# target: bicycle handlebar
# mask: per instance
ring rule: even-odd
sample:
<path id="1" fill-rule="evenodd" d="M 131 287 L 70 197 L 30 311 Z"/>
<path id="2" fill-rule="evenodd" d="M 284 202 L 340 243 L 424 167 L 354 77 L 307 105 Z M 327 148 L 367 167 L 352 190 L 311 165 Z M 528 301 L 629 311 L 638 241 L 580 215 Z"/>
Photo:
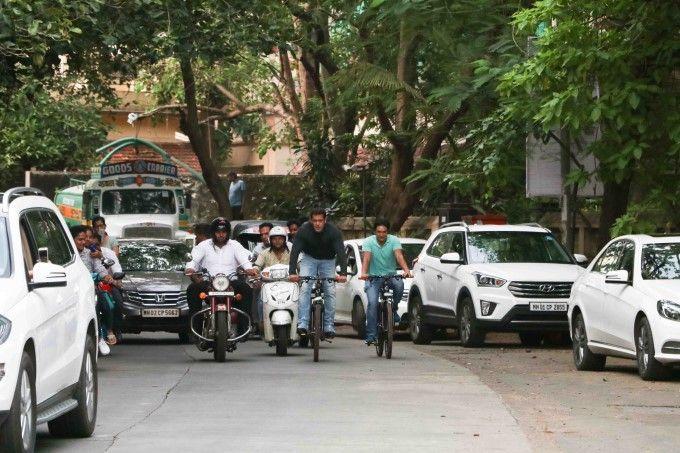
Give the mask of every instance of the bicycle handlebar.
<path id="1" fill-rule="evenodd" d="M 299 277 L 300 281 L 318 281 L 322 282 L 323 281 L 332 282 L 336 282 L 336 278 L 326 278 L 307 276 L 301 276 Z"/>
<path id="2" fill-rule="evenodd" d="M 396 275 L 376 276 L 368 276 L 368 280 L 371 281 L 376 281 L 374 280 L 393 278 L 400 279 L 404 279 L 407 277 L 403 277 L 405 276 L 398 274 L 394 274 Z"/>

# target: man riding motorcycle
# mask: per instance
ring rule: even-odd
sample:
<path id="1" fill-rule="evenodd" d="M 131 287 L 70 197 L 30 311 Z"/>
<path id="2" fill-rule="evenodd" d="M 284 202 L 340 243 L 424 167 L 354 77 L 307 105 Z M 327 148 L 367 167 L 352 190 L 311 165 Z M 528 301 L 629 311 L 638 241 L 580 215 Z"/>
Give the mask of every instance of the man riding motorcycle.
<path id="1" fill-rule="evenodd" d="M 192 261 L 187 263 L 185 273 L 191 277 L 192 281 L 187 290 L 187 297 L 190 310 L 189 321 L 191 323 L 191 316 L 200 310 L 202 305 L 200 294 L 209 291 L 210 283 L 203 280 L 201 276 L 195 274 L 205 268 L 210 275 L 224 274 L 229 275 L 235 274 L 240 266 L 248 276 L 257 276 L 257 271 L 253 269 L 249 259 L 249 252 L 237 241 L 229 239 L 231 228 L 230 222 L 221 216 L 212 221 L 210 227 L 211 239 L 201 242 L 192 249 Z M 252 301 L 252 290 L 248 284 L 240 280 L 232 280 L 231 285 L 236 293 L 241 294 L 242 299 L 239 303 L 241 309 L 250 315 L 250 308 Z M 239 326 L 239 331 L 243 332 L 247 330 L 248 326 Z M 200 331 L 200 325 L 194 325 L 195 331 Z"/>
<path id="2" fill-rule="evenodd" d="M 347 281 L 346 273 L 347 267 L 342 233 L 336 226 L 327 222 L 325 209 L 317 208 L 311 211 L 309 222 L 305 222 L 299 230 L 295 239 L 290 257 L 289 268 L 290 281 L 298 283 L 300 279 L 297 269 L 298 256 L 303 252 L 303 256 L 300 263 L 300 275 L 305 276 L 317 277 L 326 279 L 335 277 L 336 257 L 339 257 L 340 273 L 335 280 L 342 283 Z M 323 328 L 325 338 L 332 339 L 335 335 L 334 321 L 335 309 L 335 284 L 325 280 L 322 284 L 325 298 L 324 303 L 324 315 Z M 298 332 L 302 337 L 308 332 L 313 282 L 304 281 L 301 286 L 299 304 Z"/>

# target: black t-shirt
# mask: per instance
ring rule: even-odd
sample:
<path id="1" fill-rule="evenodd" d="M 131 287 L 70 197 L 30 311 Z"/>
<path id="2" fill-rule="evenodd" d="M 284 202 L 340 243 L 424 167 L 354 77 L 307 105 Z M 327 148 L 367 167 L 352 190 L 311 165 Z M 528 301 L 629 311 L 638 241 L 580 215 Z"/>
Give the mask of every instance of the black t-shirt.
<path id="1" fill-rule="evenodd" d="M 317 233 L 310 222 L 305 222 L 300 228 L 295 238 L 291 252 L 289 273 L 293 274 L 297 274 L 296 266 L 300 251 L 316 259 L 325 260 L 329 260 L 338 258 L 341 270 L 340 275 L 346 275 L 347 264 L 342 233 L 334 224 L 327 223 L 321 232 Z"/>

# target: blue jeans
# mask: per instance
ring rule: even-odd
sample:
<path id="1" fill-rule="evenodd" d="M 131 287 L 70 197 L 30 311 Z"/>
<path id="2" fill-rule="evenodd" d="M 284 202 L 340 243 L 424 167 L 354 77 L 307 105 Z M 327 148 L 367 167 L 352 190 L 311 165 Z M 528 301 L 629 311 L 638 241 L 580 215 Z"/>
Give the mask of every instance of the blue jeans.
<path id="1" fill-rule="evenodd" d="M 388 279 L 388 284 L 393 292 L 393 300 L 392 305 L 393 313 L 397 313 L 399 303 L 403 297 L 404 283 L 402 279 L 392 278 L 387 277 L 365 281 L 365 291 L 368 298 L 366 320 L 366 340 L 376 340 L 377 328 L 379 293 L 384 280 Z"/>
<path id="2" fill-rule="evenodd" d="M 323 278 L 334 278 L 336 263 L 334 259 L 328 260 L 322 260 L 316 259 L 308 255 L 304 255 L 300 263 L 300 276 L 307 276 Z M 322 286 L 324 294 L 324 313 L 323 328 L 324 332 L 335 332 L 334 324 L 335 306 L 335 282 L 322 281 Z M 309 329 L 311 305 L 311 294 L 313 286 L 317 282 L 311 281 L 306 281 L 301 284 L 299 300 L 299 313 L 298 328 Z"/>

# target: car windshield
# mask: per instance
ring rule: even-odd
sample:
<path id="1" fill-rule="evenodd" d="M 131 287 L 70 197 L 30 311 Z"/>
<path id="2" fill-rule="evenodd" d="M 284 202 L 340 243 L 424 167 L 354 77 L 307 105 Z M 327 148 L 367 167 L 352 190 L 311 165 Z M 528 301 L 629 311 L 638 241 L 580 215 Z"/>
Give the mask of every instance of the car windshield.
<path id="1" fill-rule="evenodd" d="M 132 243 L 122 243 L 120 246 L 120 254 L 119 259 L 123 270 L 127 272 L 142 271 L 162 271 L 183 270 L 184 266 L 190 259 L 190 250 L 188 246 L 183 243 L 164 244 L 160 243 L 147 243 L 136 242 Z"/>
<path id="2" fill-rule="evenodd" d="M 0 278 L 7 278 L 10 274 L 10 261 L 9 246 L 8 237 L 5 220 L 4 218 L 0 218 Z"/>
<path id="3" fill-rule="evenodd" d="M 469 256 L 467 260 L 471 263 L 544 263 L 573 264 L 572 260 L 566 251 L 552 234 L 546 233 L 503 231 L 495 231 L 493 232 L 476 232 L 468 234 Z"/>
<path id="4" fill-rule="evenodd" d="M 659 243 L 655 244 L 648 244 L 642 247 L 642 254 L 641 271 L 643 279 L 650 280 L 665 280 L 680 279 L 680 243 Z"/>
<path id="5" fill-rule="evenodd" d="M 176 210 L 174 194 L 172 190 L 158 189 L 129 189 L 125 190 L 112 190 L 104 191 L 102 197 L 102 211 L 104 215 L 137 214 L 175 214 Z"/>

